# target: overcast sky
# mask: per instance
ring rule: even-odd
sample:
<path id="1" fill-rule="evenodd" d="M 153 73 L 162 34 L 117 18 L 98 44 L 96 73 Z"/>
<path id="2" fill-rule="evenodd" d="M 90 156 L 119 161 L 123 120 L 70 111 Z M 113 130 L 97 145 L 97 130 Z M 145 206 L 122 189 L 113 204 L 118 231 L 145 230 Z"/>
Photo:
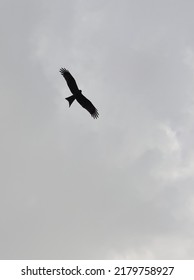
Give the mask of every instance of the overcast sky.
<path id="1" fill-rule="evenodd" d="M 194 259 L 194 254 L 194 19 L 193 15 L 194 1 L 184 0 L 30 0 L 0 0 L 0 26 L 1 40 L 0 63 L 0 171 L 0 259 Z M 60 66 L 69 69 L 76 79 L 79 87 L 99 111 L 100 118 L 95 120 L 75 101 L 70 109 L 65 98 L 71 94 L 63 78 L 59 72 Z"/>

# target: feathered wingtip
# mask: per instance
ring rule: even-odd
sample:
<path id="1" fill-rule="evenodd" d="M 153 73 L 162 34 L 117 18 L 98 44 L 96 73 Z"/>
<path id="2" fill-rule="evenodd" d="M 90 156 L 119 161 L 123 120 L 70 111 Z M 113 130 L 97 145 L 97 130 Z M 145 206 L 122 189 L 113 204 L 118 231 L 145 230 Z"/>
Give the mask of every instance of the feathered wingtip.
<path id="1" fill-rule="evenodd" d="M 99 116 L 99 114 L 96 108 L 95 111 L 95 112 L 90 115 L 95 119 L 97 119 Z"/>
<path id="2" fill-rule="evenodd" d="M 69 71 L 65 68 L 60 68 L 59 72 L 63 75 L 64 75 L 64 73 L 68 72 L 69 74 Z"/>

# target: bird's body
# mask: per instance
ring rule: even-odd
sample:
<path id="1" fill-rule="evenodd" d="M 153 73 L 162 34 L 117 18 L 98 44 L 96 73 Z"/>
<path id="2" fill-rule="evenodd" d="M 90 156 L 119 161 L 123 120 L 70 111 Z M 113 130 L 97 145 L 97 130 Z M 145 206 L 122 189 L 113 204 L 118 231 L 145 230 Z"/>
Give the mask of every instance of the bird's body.
<path id="1" fill-rule="evenodd" d="M 90 113 L 93 118 L 98 118 L 99 114 L 97 110 L 91 102 L 91 101 L 86 98 L 82 93 L 82 92 L 78 87 L 75 80 L 68 70 L 64 68 L 62 68 L 61 67 L 60 72 L 65 79 L 69 88 L 73 95 L 70 96 L 65 99 L 69 102 L 69 108 L 74 101 L 75 100 L 77 100 L 78 103 Z"/>

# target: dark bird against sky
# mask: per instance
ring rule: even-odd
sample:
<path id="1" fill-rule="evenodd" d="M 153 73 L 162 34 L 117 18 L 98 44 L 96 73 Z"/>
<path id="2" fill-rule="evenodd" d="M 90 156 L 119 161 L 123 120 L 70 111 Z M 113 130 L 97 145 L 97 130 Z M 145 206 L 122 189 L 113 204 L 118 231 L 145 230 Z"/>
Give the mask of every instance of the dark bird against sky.
<path id="1" fill-rule="evenodd" d="M 86 98 L 82 93 L 82 92 L 78 87 L 75 80 L 68 70 L 64 68 L 62 68 L 61 67 L 60 72 L 65 79 L 69 88 L 73 95 L 70 96 L 65 99 L 69 102 L 69 108 L 75 99 L 76 99 L 78 103 L 90 113 L 93 118 L 98 118 L 99 114 L 97 110 L 91 102 L 91 101 Z"/>

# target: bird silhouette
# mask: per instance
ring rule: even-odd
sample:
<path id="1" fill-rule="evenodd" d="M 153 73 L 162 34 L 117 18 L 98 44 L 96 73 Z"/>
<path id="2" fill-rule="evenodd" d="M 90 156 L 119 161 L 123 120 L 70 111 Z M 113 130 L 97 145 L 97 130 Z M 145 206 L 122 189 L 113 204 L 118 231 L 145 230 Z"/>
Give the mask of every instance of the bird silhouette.
<path id="1" fill-rule="evenodd" d="M 85 109 L 89 112 L 94 119 L 98 118 L 99 114 L 97 109 L 94 106 L 91 101 L 86 98 L 82 93 L 82 92 L 78 87 L 76 82 L 74 78 L 68 70 L 64 68 L 62 68 L 61 67 L 60 72 L 65 79 L 69 88 L 73 95 L 69 96 L 70 97 L 65 98 L 69 103 L 69 108 L 74 101 L 74 100 L 78 100 L 76 101 Z"/>

